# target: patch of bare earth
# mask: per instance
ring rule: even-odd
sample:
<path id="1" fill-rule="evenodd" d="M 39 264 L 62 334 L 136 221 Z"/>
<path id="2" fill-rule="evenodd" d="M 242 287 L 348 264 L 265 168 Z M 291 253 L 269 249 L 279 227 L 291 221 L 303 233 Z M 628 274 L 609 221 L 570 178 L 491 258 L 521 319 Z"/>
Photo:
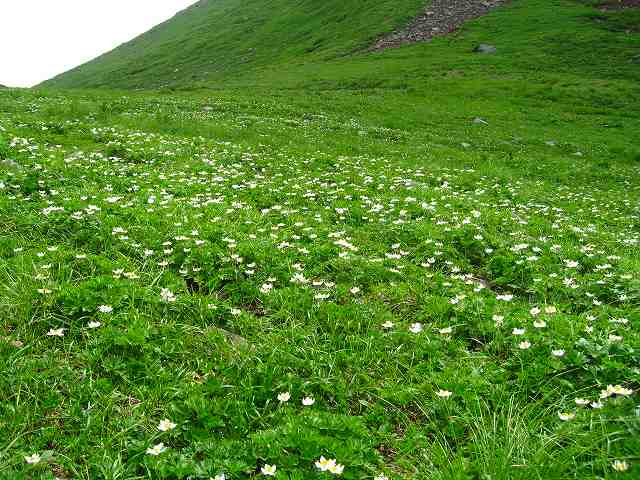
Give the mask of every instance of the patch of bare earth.
<path id="1" fill-rule="evenodd" d="M 426 8 L 424 12 L 404 28 L 379 39 L 368 50 L 375 51 L 393 48 L 412 43 L 428 41 L 435 37 L 449 34 L 457 30 L 464 22 L 485 15 L 495 8 L 504 4 L 509 0 L 432 0 Z M 628 0 L 632 1 L 640 1 L 640 0 Z"/>
<path id="2" fill-rule="evenodd" d="M 609 11 L 616 10 L 621 10 L 627 8 L 640 8 L 640 0 L 605 0 L 599 3 L 599 9 Z"/>

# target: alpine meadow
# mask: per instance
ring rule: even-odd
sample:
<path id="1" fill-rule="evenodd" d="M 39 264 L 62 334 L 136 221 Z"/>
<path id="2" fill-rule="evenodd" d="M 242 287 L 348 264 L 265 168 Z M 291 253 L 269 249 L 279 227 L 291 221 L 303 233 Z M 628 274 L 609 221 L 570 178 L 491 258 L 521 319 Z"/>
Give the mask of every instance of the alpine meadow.
<path id="1" fill-rule="evenodd" d="M 148 32 L 98 58 L 29 89 L 0 88 L 0 480 L 224 480 L 273 478 L 285 480 L 543 480 L 640 479 L 640 1 L 624 0 L 201 0 Z"/>

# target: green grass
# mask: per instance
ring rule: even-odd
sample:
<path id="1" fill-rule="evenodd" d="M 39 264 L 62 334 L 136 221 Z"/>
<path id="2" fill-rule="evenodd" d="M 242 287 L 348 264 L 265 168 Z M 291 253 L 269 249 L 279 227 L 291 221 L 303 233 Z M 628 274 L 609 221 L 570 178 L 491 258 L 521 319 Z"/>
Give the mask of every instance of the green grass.
<path id="1" fill-rule="evenodd" d="M 423 0 L 327 0 L 320 2 L 313 0 L 205 0 L 189 8 L 143 35 L 95 60 L 45 83 L 46 86 L 65 87 L 122 87 L 126 88 L 172 86 L 206 82 L 210 85 L 216 84 L 222 78 L 267 65 L 309 61 L 321 61 L 350 54 L 353 51 L 367 45 L 380 34 L 391 31 L 417 14 L 424 4 Z"/>
<path id="2" fill-rule="evenodd" d="M 266 8 L 264 2 L 225 0 L 186 10 L 183 14 L 104 56 L 44 83 L 44 87 L 67 88 L 83 87 L 188 89 L 251 88 L 359 89 L 374 88 L 414 89 L 422 92 L 429 81 L 470 79 L 476 85 L 503 80 L 520 88 L 524 77 L 535 85 L 541 80 L 546 83 L 553 79 L 562 86 L 568 81 L 581 85 L 586 81 L 620 79 L 638 82 L 638 66 L 631 61 L 639 54 L 638 35 L 627 33 L 640 26 L 637 10 L 606 12 L 569 0 L 514 2 L 488 16 L 467 23 L 460 33 L 436 39 L 432 42 L 379 53 L 368 53 L 361 51 L 377 36 L 405 23 L 423 5 L 421 1 L 377 1 L 323 2 L 275 0 Z M 500 54 L 493 56 L 480 56 L 470 53 L 479 42 L 496 44 Z M 250 25 L 237 24 L 236 18 Z"/>
<path id="3" fill-rule="evenodd" d="M 513 1 L 509 7 L 472 22 L 456 35 L 392 51 L 339 58 L 335 53 L 352 45 L 346 40 L 331 51 L 279 57 L 200 84 L 177 79 L 173 88 L 154 91 L 37 89 L 0 91 L 0 367 L 0 479 L 207 479 L 223 472 L 232 480 L 259 477 L 263 465 L 277 465 L 277 479 L 332 478 L 313 464 L 322 455 L 344 465 L 343 478 L 528 480 L 639 478 L 640 424 L 637 391 L 640 386 L 640 209 L 640 99 L 639 66 L 628 61 L 640 50 L 640 37 L 590 20 L 596 10 L 573 2 Z M 115 78 L 113 86 L 158 86 L 142 73 L 134 79 Z M 496 56 L 475 56 L 469 52 L 480 41 L 497 45 Z M 622 385 L 633 393 L 599 399 L 607 385 Z M 168 449 L 156 457 L 145 452 L 161 441 Z M 177 426 L 164 433 L 157 426 L 165 417 Z M 627 462 L 627 472 L 616 472 L 614 461 Z M 25 456 L 40 454 L 41 462 L 28 465 Z M 277 401 L 281 392 L 291 392 L 287 403 Z M 308 395 L 316 400 L 311 407 L 300 403 Z M 62 327 L 63 337 L 47 335 Z M 558 414 L 576 414 L 564 422 Z"/>

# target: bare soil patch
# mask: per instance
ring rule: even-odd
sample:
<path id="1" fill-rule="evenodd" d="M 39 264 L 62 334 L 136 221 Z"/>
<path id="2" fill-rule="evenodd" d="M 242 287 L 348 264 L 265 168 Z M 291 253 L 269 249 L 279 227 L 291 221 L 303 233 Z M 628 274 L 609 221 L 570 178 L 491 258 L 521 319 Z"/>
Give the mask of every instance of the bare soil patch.
<path id="1" fill-rule="evenodd" d="M 628 8 L 640 8 L 640 0 L 605 0 L 599 3 L 599 7 L 601 10 L 605 10 L 609 11 L 614 10 L 620 10 Z"/>
<path id="2" fill-rule="evenodd" d="M 432 0 L 428 5 L 423 13 L 416 18 L 407 26 L 379 39 L 370 47 L 370 51 L 375 51 L 393 48 L 412 43 L 428 41 L 434 37 L 446 35 L 455 31 L 466 21 L 485 15 L 495 8 L 505 4 L 508 0 Z M 640 0 L 628 0 L 636 2 Z"/>

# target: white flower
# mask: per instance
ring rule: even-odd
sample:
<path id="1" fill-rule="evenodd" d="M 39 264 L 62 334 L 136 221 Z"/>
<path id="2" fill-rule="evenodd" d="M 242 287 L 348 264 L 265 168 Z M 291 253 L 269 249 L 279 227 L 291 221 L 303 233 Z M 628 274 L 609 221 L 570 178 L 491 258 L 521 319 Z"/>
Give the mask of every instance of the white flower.
<path id="1" fill-rule="evenodd" d="M 534 324 L 533 324 L 535 328 L 544 328 L 548 325 L 547 324 L 544 320 L 539 320 L 535 321 Z"/>
<path id="2" fill-rule="evenodd" d="M 531 347 L 531 343 L 528 341 L 523 341 L 518 344 L 519 349 L 524 350 L 528 349 Z"/>
<path id="3" fill-rule="evenodd" d="M 26 455 L 24 458 L 26 463 L 29 464 L 38 464 L 41 460 L 41 458 L 39 454 L 35 453 L 27 457 Z"/>
<path id="4" fill-rule="evenodd" d="M 513 295 L 511 294 L 505 294 L 501 295 L 497 295 L 495 299 L 500 300 L 508 302 L 513 300 Z"/>
<path id="5" fill-rule="evenodd" d="M 319 460 L 315 462 L 315 466 L 321 471 L 327 471 L 336 464 L 336 460 L 334 459 L 327 459 L 323 456 L 321 456 Z"/>
<path id="6" fill-rule="evenodd" d="M 219 474 L 214 477 L 210 477 L 210 480 L 226 480 L 226 477 L 224 473 L 220 473 L 222 474 Z"/>
<path id="7" fill-rule="evenodd" d="M 565 266 L 568 268 L 576 268 L 579 266 L 579 262 L 571 260 L 565 260 Z"/>
<path id="8" fill-rule="evenodd" d="M 423 327 L 421 323 L 414 323 L 410 326 L 409 330 L 413 333 L 416 334 L 420 333 L 423 329 Z"/>
<path id="9" fill-rule="evenodd" d="M 64 328 L 61 328 L 57 329 L 51 329 L 47 332 L 47 336 L 52 336 L 63 337 L 64 335 Z"/>
<path id="10" fill-rule="evenodd" d="M 162 288 L 160 293 L 161 301 L 168 303 L 174 302 L 176 301 L 176 297 L 172 291 L 166 288 Z"/>
<path id="11" fill-rule="evenodd" d="M 565 355 L 565 351 L 561 349 L 556 349 L 558 350 L 552 350 L 552 352 L 551 352 L 554 357 L 561 357 Z"/>
<path id="12" fill-rule="evenodd" d="M 375 477 L 374 476 L 374 480 L 389 480 L 387 476 L 383 474 L 380 474 Z"/>
<path id="13" fill-rule="evenodd" d="M 265 464 L 261 469 L 261 473 L 266 476 L 275 476 L 277 467 L 275 466 L 277 465 L 271 465 Z"/>
<path id="14" fill-rule="evenodd" d="M 290 400 L 291 396 L 289 392 L 282 392 L 277 395 L 277 397 L 278 401 L 282 403 L 288 402 Z"/>
<path id="15" fill-rule="evenodd" d="M 102 325 L 101 322 L 97 321 L 92 321 L 88 323 L 88 328 L 93 329 L 99 328 Z"/>
<path id="16" fill-rule="evenodd" d="M 382 327 L 386 329 L 390 329 L 394 327 L 394 322 L 393 322 L 389 320 L 382 324 Z"/>
<path id="17" fill-rule="evenodd" d="M 300 284 L 305 284 L 309 283 L 309 280 L 301 273 L 295 273 L 290 280 L 291 283 Z"/>
<path id="18" fill-rule="evenodd" d="M 158 429 L 159 430 L 163 432 L 169 431 L 175 429 L 177 425 L 169 420 L 170 419 L 164 419 L 159 422 Z"/>
<path id="19" fill-rule="evenodd" d="M 590 402 L 590 400 L 582 398 L 575 398 L 574 400 L 577 406 L 584 406 L 589 404 Z"/>
<path id="20" fill-rule="evenodd" d="M 439 389 L 436 393 L 437 396 L 441 398 L 448 398 L 452 396 L 452 392 L 447 390 Z"/>
<path id="21" fill-rule="evenodd" d="M 147 449 L 146 452 L 148 455 L 157 456 L 167 450 L 167 446 L 166 448 L 163 443 L 158 443 L 158 444 L 154 446 Z"/>
<path id="22" fill-rule="evenodd" d="M 575 413 L 567 412 L 559 412 L 558 414 L 559 418 L 563 421 L 568 421 L 573 419 L 574 417 L 575 419 Z"/>
<path id="23" fill-rule="evenodd" d="M 549 306 L 545 307 L 545 313 L 548 314 L 554 314 L 558 311 L 557 310 L 555 306 Z"/>
<path id="24" fill-rule="evenodd" d="M 99 312 L 107 314 L 112 312 L 113 310 L 113 308 L 111 306 L 107 305 L 100 305 L 98 308 Z"/>
<path id="25" fill-rule="evenodd" d="M 512 334 L 517 336 L 522 335 L 525 333 L 525 329 L 523 328 L 515 328 L 512 330 Z"/>
<path id="26" fill-rule="evenodd" d="M 531 307 L 530 314 L 533 316 L 537 316 L 541 311 L 541 309 L 537 307 L 533 307 L 532 309 Z"/>
<path id="27" fill-rule="evenodd" d="M 612 396 L 628 396 L 634 392 L 630 389 L 625 388 L 620 385 L 608 385 L 606 389 L 601 391 L 600 398 L 604 399 Z"/>
<path id="28" fill-rule="evenodd" d="M 439 329 L 439 333 L 443 335 L 447 335 L 452 333 L 452 327 L 444 327 L 446 328 Z"/>
<path id="29" fill-rule="evenodd" d="M 315 399 L 314 399 L 311 397 L 306 397 L 302 399 L 302 404 L 305 406 L 311 406 L 315 403 Z"/>
<path id="30" fill-rule="evenodd" d="M 355 295 L 359 293 L 362 290 L 358 287 L 354 287 L 349 290 L 351 294 Z"/>
<path id="31" fill-rule="evenodd" d="M 628 470 L 629 466 L 627 462 L 625 461 L 616 460 L 612 463 L 612 467 L 615 471 L 620 472 L 624 472 Z"/>
<path id="32" fill-rule="evenodd" d="M 331 465 L 329 468 L 330 473 L 334 474 L 334 475 L 338 476 L 342 474 L 344 470 L 344 466 L 340 464 L 333 464 L 335 465 Z"/>

